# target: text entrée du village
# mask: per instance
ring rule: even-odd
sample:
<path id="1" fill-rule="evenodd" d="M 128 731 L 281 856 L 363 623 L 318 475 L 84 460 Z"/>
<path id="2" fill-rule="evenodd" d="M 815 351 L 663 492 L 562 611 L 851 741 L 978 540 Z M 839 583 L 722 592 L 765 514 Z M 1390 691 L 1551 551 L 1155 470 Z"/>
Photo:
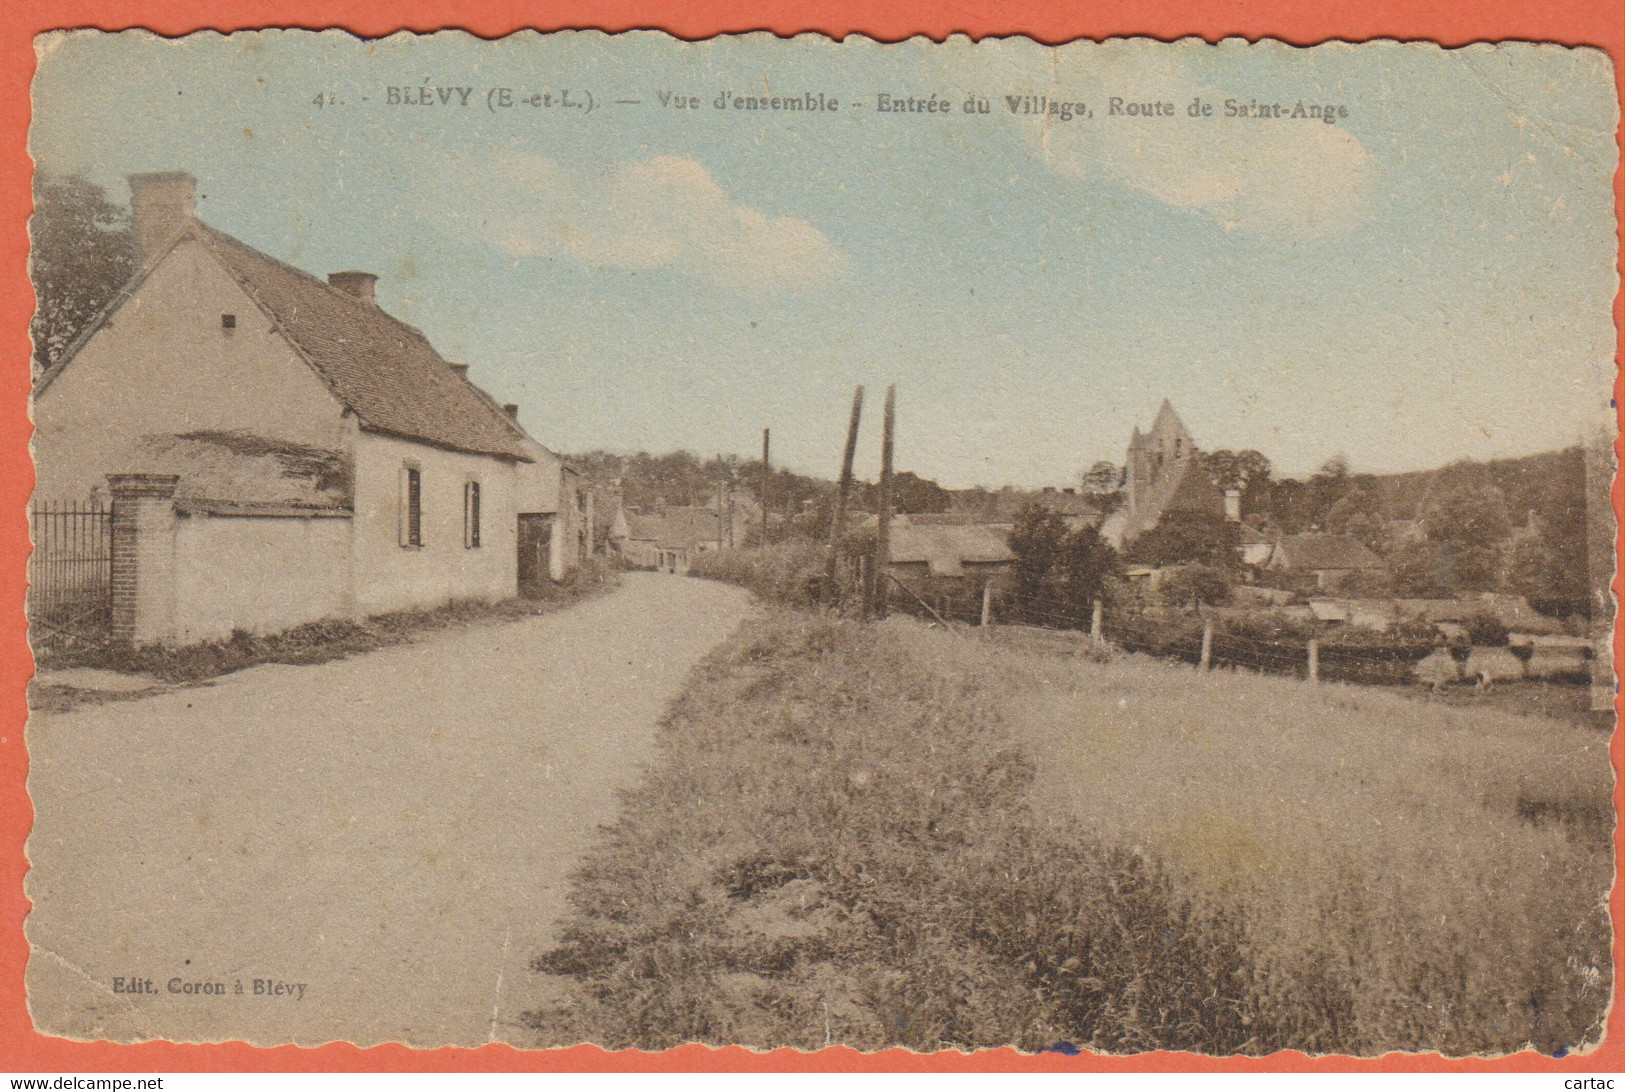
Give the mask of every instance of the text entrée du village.
<path id="1" fill-rule="evenodd" d="M 394 109 L 473 110 L 496 114 L 546 112 L 584 117 L 607 110 L 653 110 L 690 115 L 733 116 L 801 114 L 821 115 L 862 114 L 944 119 L 994 117 L 1065 122 L 1111 119 L 1140 122 L 1164 120 L 1311 121 L 1334 125 L 1351 117 L 1349 104 L 1299 98 L 1289 100 L 1234 96 L 1212 98 L 1197 96 L 1185 101 L 1112 95 L 1090 100 L 1029 91 L 993 95 L 971 92 L 953 94 L 880 92 L 854 97 L 828 91 L 803 91 L 787 94 L 722 90 L 702 92 L 666 88 L 608 97 L 591 89 L 445 85 L 429 81 L 388 85 L 369 93 L 326 90 L 316 92 L 311 105 L 323 109 L 365 105 Z"/>

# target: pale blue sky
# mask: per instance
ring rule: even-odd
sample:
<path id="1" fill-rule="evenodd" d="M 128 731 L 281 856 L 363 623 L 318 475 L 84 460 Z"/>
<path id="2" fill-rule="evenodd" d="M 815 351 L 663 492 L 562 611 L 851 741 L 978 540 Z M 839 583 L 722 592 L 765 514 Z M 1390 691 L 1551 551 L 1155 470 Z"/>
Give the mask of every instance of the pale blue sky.
<path id="1" fill-rule="evenodd" d="M 803 472 L 834 474 L 852 384 L 899 384 L 899 464 L 952 486 L 1069 484 L 1095 458 L 1120 459 L 1128 432 L 1169 396 L 1203 447 L 1256 447 L 1293 474 L 1344 451 L 1357 469 L 1397 470 L 1554 448 L 1580 439 L 1607 407 L 1613 357 L 1615 109 L 1611 69 L 1602 53 L 1526 46 L 1446 52 L 1431 47 L 1084 44 L 1056 53 L 1023 40 L 900 44 L 750 37 L 686 44 L 658 35 L 522 35 L 490 43 L 459 34 L 362 42 L 341 33 L 272 32 L 182 39 L 84 33 L 42 41 L 31 149 L 45 169 L 86 172 L 123 200 L 127 172 L 184 168 L 198 177 L 206 221 L 313 273 L 358 267 L 381 273 L 380 302 L 421 329 L 557 449 L 756 451 L 762 426 L 772 426 L 777 460 Z M 717 94 L 834 92 L 843 106 L 834 114 L 716 111 Z M 1225 98 L 1346 105 L 1338 122 L 1222 118 Z M 1030 92 L 1090 104 L 1092 118 L 1052 123 L 1010 115 L 1003 96 Z M 594 95 L 592 113 L 525 106 L 488 110 L 488 89 Z M 388 106 L 387 87 L 472 87 L 469 106 Z M 951 98 L 950 114 L 877 114 L 876 92 Z M 1111 96 L 1175 103 L 1174 119 L 1107 117 Z M 697 112 L 659 107 L 661 89 L 699 96 Z M 879 444 L 872 414 L 859 467 L 872 472 Z M 967 91 L 989 99 L 987 116 L 960 111 Z M 1214 118 L 1187 118 L 1194 97 L 1215 104 Z M 317 91 L 332 91 L 342 105 L 315 108 Z"/>

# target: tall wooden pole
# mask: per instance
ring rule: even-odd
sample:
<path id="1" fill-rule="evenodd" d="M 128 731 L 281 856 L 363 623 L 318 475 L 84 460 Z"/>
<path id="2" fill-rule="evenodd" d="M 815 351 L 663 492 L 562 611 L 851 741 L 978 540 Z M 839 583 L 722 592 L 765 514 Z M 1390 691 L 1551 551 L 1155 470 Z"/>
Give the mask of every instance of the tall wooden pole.
<path id="1" fill-rule="evenodd" d="M 882 451 L 875 556 L 870 586 L 869 616 L 881 618 L 886 617 L 890 590 L 884 577 L 889 568 L 890 527 L 893 503 L 893 465 L 896 385 L 889 385 L 884 406 Z"/>
<path id="2" fill-rule="evenodd" d="M 837 549 L 839 541 L 845 530 L 848 498 L 852 483 L 855 454 L 864 393 L 863 385 L 858 385 L 855 389 L 846 441 L 835 509 L 832 518 L 826 561 L 825 588 L 826 601 L 834 595 L 838 556 Z"/>
<path id="3" fill-rule="evenodd" d="M 719 550 L 725 548 L 724 531 L 725 486 L 724 467 L 720 451 L 717 456 L 719 476 L 717 487 L 717 542 Z"/>
<path id="4" fill-rule="evenodd" d="M 762 464 L 759 503 L 761 514 L 760 546 L 764 547 L 768 545 L 768 491 L 770 476 L 770 429 L 764 427 L 762 441 Z"/>

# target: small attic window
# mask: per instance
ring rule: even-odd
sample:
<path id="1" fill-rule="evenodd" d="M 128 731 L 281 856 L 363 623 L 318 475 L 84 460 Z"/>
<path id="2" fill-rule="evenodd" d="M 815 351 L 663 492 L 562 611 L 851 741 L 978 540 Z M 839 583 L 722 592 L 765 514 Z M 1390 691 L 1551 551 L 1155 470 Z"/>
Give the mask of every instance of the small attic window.
<path id="1" fill-rule="evenodd" d="M 221 316 L 221 327 L 225 330 L 234 330 L 237 325 L 237 315 L 230 313 L 223 313 Z"/>

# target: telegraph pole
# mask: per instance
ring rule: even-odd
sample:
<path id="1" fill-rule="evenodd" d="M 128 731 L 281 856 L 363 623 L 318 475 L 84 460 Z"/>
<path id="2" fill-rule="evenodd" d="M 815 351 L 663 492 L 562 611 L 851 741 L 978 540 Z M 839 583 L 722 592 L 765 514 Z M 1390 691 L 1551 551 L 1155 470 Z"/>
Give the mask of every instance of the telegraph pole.
<path id="1" fill-rule="evenodd" d="M 845 530 L 848 497 L 852 483 L 855 454 L 864 393 L 863 385 L 858 385 L 855 389 L 838 488 L 836 504 L 832 519 L 826 561 L 825 598 L 833 596 L 837 569 L 837 549 L 839 541 Z"/>
<path id="2" fill-rule="evenodd" d="M 716 455 L 719 475 L 717 490 L 717 541 L 719 550 L 725 548 L 724 521 L 725 496 L 725 469 L 720 452 Z"/>
<path id="3" fill-rule="evenodd" d="M 881 471 L 877 520 L 877 536 L 872 578 L 870 583 L 869 616 L 886 618 L 889 587 L 886 583 L 889 566 L 889 544 L 893 502 L 893 465 L 896 389 L 894 384 L 888 386 L 884 408 Z"/>
<path id="4" fill-rule="evenodd" d="M 768 491 L 770 476 L 770 428 L 764 428 L 762 439 L 762 464 L 759 503 L 761 511 L 761 524 L 760 545 L 764 547 L 768 545 Z"/>

